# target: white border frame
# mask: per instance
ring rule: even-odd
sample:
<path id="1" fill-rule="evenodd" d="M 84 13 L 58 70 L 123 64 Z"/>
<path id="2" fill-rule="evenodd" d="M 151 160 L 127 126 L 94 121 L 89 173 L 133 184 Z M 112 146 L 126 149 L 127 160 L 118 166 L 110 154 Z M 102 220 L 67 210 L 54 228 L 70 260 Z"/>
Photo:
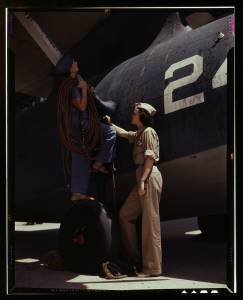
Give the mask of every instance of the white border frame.
<path id="1" fill-rule="evenodd" d="M 9 221 L 8 210 L 8 102 L 7 104 L 8 96 L 8 8 L 5 8 L 5 111 L 6 117 L 5 115 L 6 125 L 5 131 L 6 137 L 5 136 L 6 147 L 6 151 L 5 155 L 6 159 L 6 172 L 5 176 L 6 176 L 5 180 L 6 184 L 6 231 L 6 280 L 6 294 L 8 294 L 8 287 L 9 289 L 8 282 L 9 277 L 8 266 L 9 268 L 8 261 L 9 260 L 8 253 L 9 249 L 8 244 L 8 225 Z"/>

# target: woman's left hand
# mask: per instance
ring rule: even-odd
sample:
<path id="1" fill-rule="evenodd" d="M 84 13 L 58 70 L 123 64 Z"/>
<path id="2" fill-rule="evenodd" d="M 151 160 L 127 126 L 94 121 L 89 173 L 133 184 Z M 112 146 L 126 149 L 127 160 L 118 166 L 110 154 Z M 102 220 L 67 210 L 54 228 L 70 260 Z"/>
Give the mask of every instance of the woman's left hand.
<path id="1" fill-rule="evenodd" d="M 81 78 L 78 82 L 78 87 L 81 88 L 86 88 L 86 90 L 88 86 L 86 81 L 82 79 Z"/>
<path id="2" fill-rule="evenodd" d="M 140 181 L 138 185 L 138 195 L 140 196 L 144 196 L 146 192 L 145 189 L 145 185 L 144 181 Z"/>

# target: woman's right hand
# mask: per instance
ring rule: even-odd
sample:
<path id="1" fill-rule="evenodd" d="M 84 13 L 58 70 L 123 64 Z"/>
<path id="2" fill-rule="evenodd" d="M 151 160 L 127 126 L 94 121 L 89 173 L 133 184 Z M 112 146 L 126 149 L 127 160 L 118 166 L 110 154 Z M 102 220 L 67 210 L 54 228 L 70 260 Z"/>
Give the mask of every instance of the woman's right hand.
<path id="1" fill-rule="evenodd" d="M 105 115 L 104 118 L 108 124 L 111 124 L 111 117 L 107 115 Z"/>

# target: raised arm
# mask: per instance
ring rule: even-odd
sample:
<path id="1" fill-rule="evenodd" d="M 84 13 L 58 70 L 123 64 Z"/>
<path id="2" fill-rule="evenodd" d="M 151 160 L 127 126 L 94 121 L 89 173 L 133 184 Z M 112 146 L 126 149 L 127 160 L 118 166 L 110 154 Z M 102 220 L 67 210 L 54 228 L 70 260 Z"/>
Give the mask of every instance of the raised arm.
<path id="1" fill-rule="evenodd" d="M 115 129 L 117 133 L 120 137 L 127 138 L 128 140 L 128 132 L 124 129 L 112 123 L 111 124 Z"/>
<path id="2" fill-rule="evenodd" d="M 129 139 L 128 138 L 128 131 L 127 131 L 124 129 L 116 125 L 111 122 L 111 118 L 110 117 L 106 115 L 104 118 L 108 121 L 106 122 L 111 125 L 116 131 L 117 135 L 121 137 Z"/>
<path id="3" fill-rule="evenodd" d="M 79 110 L 81 111 L 85 111 L 87 108 L 87 92 L 88 86 L 86 82 L 84 80 L 80 80 L 79 83 L 78 87 L 75 87 L 74 93 L 72 101 L 73 105 Z M 80 93 L 79 89 L 83 90 L 82 91 L 82 93 Z"/>

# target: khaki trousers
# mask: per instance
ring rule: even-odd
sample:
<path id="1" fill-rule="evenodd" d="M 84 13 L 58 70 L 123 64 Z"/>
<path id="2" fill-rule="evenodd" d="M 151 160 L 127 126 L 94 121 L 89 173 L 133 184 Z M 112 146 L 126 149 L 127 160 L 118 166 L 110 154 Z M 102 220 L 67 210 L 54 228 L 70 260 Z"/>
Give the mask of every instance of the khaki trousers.
<path id="1" fill-rule="evenodd" d="M 139 196 L 137 192 L 138 188 L 136 185 L 131 192 L 119 212 L 119 221 L 121 229 L 122 241 L 124 253 L 127 256 L 132 259 L 136 259 L 138 254 L 137 248 L 136 229 L 136 220 L 141 213 L 142 215 L 142 254 L 143 272 L 149 274 L 158 274 L 162 273 L 162 260 L 161 237 L 160 223 L 159 206 L 163 182 L 161 174 L 157 167 L 154 166 L 150 175 L 145 184 L 146 192 L 145 196 Z M 139 166 L 136 172 L 137 183 L 142 176 L 143 166 Z"/>

